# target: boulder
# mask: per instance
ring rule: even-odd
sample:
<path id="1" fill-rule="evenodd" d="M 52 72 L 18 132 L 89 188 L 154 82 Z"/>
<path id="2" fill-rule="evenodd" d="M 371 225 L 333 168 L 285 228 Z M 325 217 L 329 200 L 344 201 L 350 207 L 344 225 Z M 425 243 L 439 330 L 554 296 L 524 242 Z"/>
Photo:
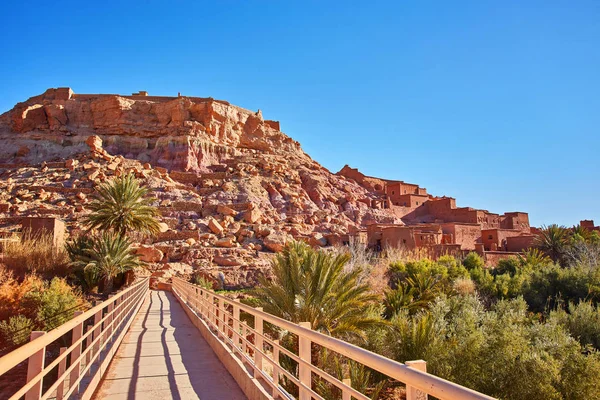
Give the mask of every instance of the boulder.
<path id="1" fill-rule="evenodd" d="M 293 239 L 288 235 L 282 232 L 275 232 L 270 234 L 270 235 L 263 239 L 264 246 L 273 252 L 281 252 L 287 243 Z"/>
<path id="2" fill-rule="evenodd" d="M 138 254 L 141 261 L 151 263 L 155 263 L 159 262 L 163 259 L 164 255 L 162 251 L 152 246 L 142 245 L 136 249 L 136 254 Z"/>
<path id="3" fill-rule="evenodd" d="M 208 222 L 208 226 L 211 231 L 215 234 L 219 235 L 223 233 L 223 228 L 214 218 L 210 217 Z"/>

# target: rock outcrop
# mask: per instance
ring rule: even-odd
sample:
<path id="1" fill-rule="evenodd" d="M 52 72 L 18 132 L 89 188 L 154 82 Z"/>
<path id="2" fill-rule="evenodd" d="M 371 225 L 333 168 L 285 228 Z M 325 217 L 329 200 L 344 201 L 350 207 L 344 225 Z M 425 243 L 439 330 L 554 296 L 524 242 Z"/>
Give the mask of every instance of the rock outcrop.
<path id="1" fill-rule="evenodd" d="M 226 286 L 252 286 L 260 273 L 268 273 L 270 254 L 280 250 L 290 239 L 303 240 L 315 246 L 326 246 L 341 242 L 342 237 L 371 223 L 401 223 L 400 219 L 389 210 L 370 207 L 377 195 L 355 181 L 328 171 L 303 152 L 299 143 L 282 133 L 278 122 L 265 120 L 260 112 L 253 112 L 212 98 L 99 95 L 79 95 L 66 88 L 49 90 L 22 103 L 0 116 L 0 228 L 9 229 L 19 217 L 29 215 L 55 215 L 66 219 L 73 235 L 78 231 L 77 220 L 87 212 L 85 206 L 98 183 L 131 171 L 151 188 L 161 215 L 161 232 L 138 251 L 164 276 L 169 276 L 169 266 L 184 264 L 197 271 L 223 275 Z"/>

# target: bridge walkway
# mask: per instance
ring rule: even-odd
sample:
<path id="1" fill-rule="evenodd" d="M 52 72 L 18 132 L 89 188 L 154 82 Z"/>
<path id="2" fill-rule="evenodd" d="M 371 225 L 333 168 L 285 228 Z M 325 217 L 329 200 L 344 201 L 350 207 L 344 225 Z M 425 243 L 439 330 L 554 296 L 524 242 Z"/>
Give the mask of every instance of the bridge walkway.
<path id="1" fill-rule="evenodd" d="M 246 398 L 237 384 L 188 317 L 179 303 L 169 291 L 151 291 L 120 346 L 107 372 L 94 397 L 96 400 L 139 399 L 147 400 L 160 399 L 191 400 L 195 399 L 208 400 L 219 400 L 223 399 L 240 400 Z"/>

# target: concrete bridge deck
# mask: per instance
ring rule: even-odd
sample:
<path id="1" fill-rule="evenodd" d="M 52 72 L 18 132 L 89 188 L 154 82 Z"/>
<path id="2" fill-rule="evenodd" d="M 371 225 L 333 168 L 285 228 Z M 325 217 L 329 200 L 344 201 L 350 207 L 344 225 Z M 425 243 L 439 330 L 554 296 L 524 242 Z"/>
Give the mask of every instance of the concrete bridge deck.
<path id="1" fill-rule="evenodd" d="M 194 399 L 209 400 L 219 400 L 223 399 L 240 400 L 246 398 L 237 384 L 188 317 L 179 303 L 170 292 L 160 291 L 152 291 L 146 300 L 121 345 L 94 397 L 98 400 L 111 399 L 141 399 L 145 400 L 160 399 L 190 400 Z"/>

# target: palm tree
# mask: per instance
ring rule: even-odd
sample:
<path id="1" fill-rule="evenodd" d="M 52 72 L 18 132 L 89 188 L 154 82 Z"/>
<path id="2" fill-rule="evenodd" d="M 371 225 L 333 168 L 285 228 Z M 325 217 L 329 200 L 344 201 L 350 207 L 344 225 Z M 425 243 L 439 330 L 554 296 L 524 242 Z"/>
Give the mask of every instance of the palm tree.
<path id="1" fill-rule="evenodd" d="M 137 231 L 142 233 L 151 234 L 157 233 L 160 228 L 157 220 L 158 210 L 150 204 L 154 200 L 146 197 L 148 190 L 140 185 L 138 180 L 130 173 L 98 185 L 96 197 L 88 206 L 92 212 L 84 219 L 90 229 L 111 230 L 123 235 L 131 231 Z"/>
<path id="2" fill-rule="evenodd" d="M 125 236 L 109 232 L 103 232 L 102 235 L 93 240 L 89 248 L 85 249 L 85 254 L 76 255 L 77 260 L 74 264 L 83 268 L 84 271 L 89 270 L 99 275 L 104 280 L 104 294 L 112 292 L 114 278 L 123 273 L 142 265 L 138 257 L 131 248 L 131 241 Z"/>
<path id="3" fill-rule="evenodd" d="M 542 226 L 540 233 L 536 236 L 534 245 L 554 261 L 560 261 L 563 255 L 564 255 L 565 249 L 568 243 L 569 231 L 563 226 L 559 226 L 555 224 L 547 226 Z"/>
<path id="4" fill-rule="evenodd" d="M 265 311 L 293 322 L 310 322 L 313 329 L 338 337 L 365 339 L 365 329 L 381 324 L 381 320 L 371 312 L 371 306 L 377 297 L 369 291 L 368 285 L 358 283 L 362 269 L 356 268 L 351 271 L 344 271 L 344 267 L 351 257 L 347 254 L 330 254 L 314 250 L 302 242 L 294 242 L 287 245 L 282 252 L 278 254 L 272 263 L 273 280 L 261 279 L 261 287 L 256 290 L 256 294 Z"/>

